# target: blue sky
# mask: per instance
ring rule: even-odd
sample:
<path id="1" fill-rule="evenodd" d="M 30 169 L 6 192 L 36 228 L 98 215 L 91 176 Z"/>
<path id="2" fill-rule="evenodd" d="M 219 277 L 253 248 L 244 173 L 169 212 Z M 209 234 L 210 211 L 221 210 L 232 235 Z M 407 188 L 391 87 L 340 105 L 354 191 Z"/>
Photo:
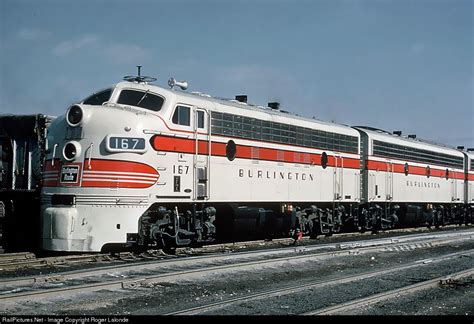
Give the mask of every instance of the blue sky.
<path id="1" fill-rule="evenodd" d="M 474 45 L 474 2 L 440 0 L 394 1 L 288 1 L 181 1 L 102 1 L 0 0 L 0 113 L 42 113 L 59 116 L 71 104 L 98 90 L 120 81 L 123 76 L 137 73 L 135 65 L 143 65 L 142 74 L 158 77 L 157 85 L 165 85 L 170 76 L 190 82 L 189 91 L 201 91 L 215 96 L 233 98 L 235 94 L 247 94 L 251 103 L 264 105 L 269 101 L 281 101 L 281 108 L 303 116 L 352 125 L 368 125 L 390 131 L 398 130 L 449 145 L 474 146 Z"/>

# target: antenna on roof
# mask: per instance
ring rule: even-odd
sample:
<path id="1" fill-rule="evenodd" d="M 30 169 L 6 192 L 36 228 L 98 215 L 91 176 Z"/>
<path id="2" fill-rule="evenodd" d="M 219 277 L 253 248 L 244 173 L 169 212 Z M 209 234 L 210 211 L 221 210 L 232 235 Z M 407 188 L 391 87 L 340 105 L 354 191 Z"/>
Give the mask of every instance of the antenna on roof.
<path id="1" fill-rule="evenodd" d="M 141 76 L 141 65 L 137 65 L 138 72 L 138 76 L 125 76 L 123 79 L 130 82 L 145 83 L 156 81 L 157 79 L 153 77 L 145 76 Z"/>

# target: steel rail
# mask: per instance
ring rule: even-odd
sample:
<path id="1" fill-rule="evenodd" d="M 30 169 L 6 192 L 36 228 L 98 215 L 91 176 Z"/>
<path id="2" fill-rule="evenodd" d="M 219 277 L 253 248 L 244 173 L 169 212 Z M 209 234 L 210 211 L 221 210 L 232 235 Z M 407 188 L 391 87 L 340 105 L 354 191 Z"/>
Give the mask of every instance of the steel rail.
<path id="1" fill-rule="evenodd" d="M 114 258 L 108 254 L 88 254 L 74 255 L 53 257 L 37 258 L 32 253 L 31 256 L 27 258 L 17 258 L 9 260 L 0 258 L 0 271 L 11 270 L 22 268 L 27 268 L 48 266 L 65 264 L 80 263 L 89 262 L 110 261 Z"/>
<path id="2" fill-rule="evenodd" d="M 106 262 L 116 260 L 124 260 L 124 255 L 130 257 L 130 259 L 145 259 L 148 257 L 139 257 L 133 256 L 131 252 L 120 253 L 116 257 L 109 254 L 90 254 L 72 255 L 40 258 L 36 258 L 34 254 L 28 252 L 12 253 L 13 254 L 0 254 L 0 271 L 10 271 L 25 268 L 35 268 L 60 265 L 67 265 L 77 263 Z M 272 249 L 278 250 L 282 250 L 282 246 L 274 248 L 274 246 L 280 244 L 289 244 L 295 240 L 288 238 L 281 238 L 269 242 L 259 241 L 252 241 L 218 244 L 205 246 L 199 249 L 199 253 L 218 253 L 224 251 L 228 252 L 229 249 L 243 249 L 258 245 L 264 245 L 268 246 L 268 252 Z M 431 235 L 452 235 L 454 236 L 459 234 L 468 233 L 471 229 L 463 229 L 455 233 L 449 232 L 423 233 L 383 238 L 378 238 L 358 241 L 361 246 L 366 242 L 379 242 L 379 239 L 383 244 L 384 240 L 392 240 L 396 239 L 405 240 L 414 240 Z M 150 256 L 149 258 L 162 261 L 165 258 L 176 258 L 176 256 L 166 255 Z M 190 248 L 179 248 L 175 251 L 180 255 L 189 255 Z M 327 243 L 314 248 L 325 249 L 323 248 L 338 246 L 338 243 Z M 340 236 L 355 237 L 361 237 L 356 233 L 341 233 Z M 409 232 L 418 231 L 411 228 L 407 229 L 393 230 L 400 232 Z M 262 250 L 255 250 L 253 251 L 233 252 L 234 254 L 239 253 L 258 253 Z M 308 237 L 304 237 L 302 241 L 309 241 Z M 311 245 L 304 247 L 307 249 L 312 249 Z M 343 242 L 341 248 L 345 247 Z M 375 243 L 368 243 L 371 245 Z"/>
<path id="3" fill-rule="evenodd" d="M 196 256 L 178 259 L 171 259 L 159 260 L 159 262 L 142 262 L 131 264 L 125 264 L 95 268 L 91 270 L 82 270 L 70 271 L 48 275 L 34 276 L 12 279 L 0 280 L 0 289 L 3 287 L 12 287 L 22 285 L 31 285 L 36 283 L 53 282 L 104 275 L 114 272 L 151 271 L 169 268 L 173 266 L 184 267 L 188 266 L 194 268 L 199 265 L 202 269 L 212 263 L 225 262 L 248 262 L 252 258 L 272 257 L 274 262 L 281 260 L 308 259 L 320 259 L 373 252 L 395 251 L 434 247 L 440 245 L 469 240 L 474 238 L 474 233 L 467 232 L 462 235 L 456 233 L 449 235 L 446 233 L 435 236 L 411 237 L 406 237 L 386 239 L 369 240 L 364 242 L 358 241 L 350 243 L 343 243 L 331 244 L 309 247 L 295 247 L 283 249 L 275 249 L 260 251 L 238 252 L 240 253 L 221 255 L 223 254 Z M 328 248 L 333 250 L 325 252 L 317 252 Z M 293 256 L 294 252 L 299 255 Z M 279 258 L 278 255 L 284 255 Z M 312 255 L 309 253 L 316 253 Z"/>
<path id="4" fill-rule="evenodd" d="M 300 315 L 325 315 L 340 314 L 351 309 L 365 306 L 369 306 L 392 298 L 414 293 L 419 291 L 437 287 L 441 284 L 449 283 L 449 282 L 474 275 L 474 267 L 466 270 L 454 273 L 449 275 L 436 278 L 396 289 L 366 297 L 354 300 L 341 304 L 317 310 L 305 313 Z"/>
<path id="5" fill-rule="evenodd" d="M 402 271 L 427 265 L 425 258 L 402 266 L 397 266 L 386 269 L 367 272 L 361 274 L 344 276 L 339 278 L 321 281 L 314 281 L 294 287 L 289 287 L 279 288 L 229 299 L 222 301 L 163 314 L 161 315 L 195 315 L 210 311 L 219 309 L 238 303 L 291 294 L 301 292 L 310 289 L 315 289 L 338 284 L 343 284 L 366 279 L 391 273 L 398 271 Z M 438 257 L 429 259 L 429 264 L 445 261 L 461 255 L 470 255 L 474 254 L 474 250 L 469 250 L 465 251 L 452 253 Z"/>
<path id="6" fill-rule="evenodd" d="M 360 254 L 377 251 L 383 251 L 387 247 L 381 246 L 358 248 L 354 250 L 349 250 L 319 253 L 314 255 L 310 255 L 306 254 L 289 257 L 287 256 L 268 260 L 244 261 L 234 264 L 217 265 L 209 266 L 204 265 L 197 268 L 182 270 L 171 269 L 171 272 L 150 276 L 139 275 L 135 278 L 125 280 L 121 279 L 98 283 L 70 285 L 59 288 L 45 288 L 47 289 L 19 292 L 18 288 L 11 291 L 3 291 L 0 296 L 0 301 L 4 302 L 9 301 L 30 299 L 38 297 L 56 296 L 60 293 L 62 295 L 80 292 L 87 292 L 105 289 L 114 289 L 121 288 L 128 289 L 165 281 L 169 281 L 196 276 L 202 276 L 211 273 L 224 272 L 252 266 L 274 265 L 280 263 L 286 263 L 290 261 L 299 260 L 307 261 L 328 258 L 336 256 Z M 458 242 L 463 239 L 454 239 L 444 240 L 444 242 Z M 76 273 L 76 278 L 83 278 L 80 273 Z M 64 280 L 60 275 L 57 280 Z M 426 245 L 422 244 L 418 247 L 426 247 Z M 429 246 L 433 246 L 432 242 Z M 103 270 L 99 270 L 103 274 Z M 442 242 L 437 243 L 442 244 Z"/>
<path id="7" fill-rule="evenodd" d="M 0 271 L 10 271 L 25 268 L 35 268 L 59 265 L 66 265 L 74 263 L 101 262 L 111 261 L 118 257 L 108 254 L 87 254 L 37 258 L 32 252 L 19 252 L 17 253 L 0 253 Z M 261 241 L 263 240 L 225 243 L 206 245 L 198 249 L 198 253 L 211 253 L 228 252 L 229 250 L 242 249 L 265 245 L 268 249 L 275 248 L 281 248 L 281 245 L 288 245 L 295 241 L 291 238 L 282 238 L 269 241 Z M 445 231 L 433 233 L 430 228 L 405 228 L 401 229 L 390 230 L 387 234 L 406 233 L 419 233 L 417 234 L 407 234 L 410 236 L 418 236 L 450 233 Z M 359 237 L 373 235 L 368 232 L 365 233 L 352 232 L 348 233 L 337 233 L 334 237 L 344 238 Z M 176 255 L 189 255 L 192 250 L 190 247 L 176 248 Z M 123 254 L 128 255 L 133 259 L 146 259 L 147 257 L 139 256 L 141 257 L 134 256 L 129 252 L 119 253 L 118 260 L 123 260 Z M 176 256 L 160 254 L 162 255 L 148 257 L 155 259 L 172 258 Z M 450 230 L 450 228 L 458 228 L 458 225 L 447 225 L 443 230 Z M 310 242 L 310 238 L 306 236 L 302 238 L 302 242 Z M 461 233 L 469 230 L 473 226 L 468 226 L 467 229 L 460 229 Z M 406 235 L 393 237 L 408 237 Z M 382 240 L 389 238 L 375 238 Z"/>
<path id="8" fill-rule="evenodd" d="M 29 252 L 18 252 L 16 253 L 4 253 L 0 254 L 0 262 L 2 263 L 6 263 L 14 261 L 19 261 L 31 259 L 36 257 L 35 256 L 33 253 Z"/>

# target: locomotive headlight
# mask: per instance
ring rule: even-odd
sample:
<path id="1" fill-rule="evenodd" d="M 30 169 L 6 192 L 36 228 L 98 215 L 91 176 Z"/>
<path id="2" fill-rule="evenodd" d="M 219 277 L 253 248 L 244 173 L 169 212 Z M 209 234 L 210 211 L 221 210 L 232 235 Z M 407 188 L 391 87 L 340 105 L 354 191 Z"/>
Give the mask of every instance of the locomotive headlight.
<path id="1" fill-rule="evenodd" d="M 66 116 L 67 116 L 66 120 L 69 125 L 74 127 L 81 123 L 81 122 L 83 118 L 83 111 L 81 107 L 76 105 L 72 105 L 68 110 Z"/>
<path id="2" fill-rule="evenodd" d="M 81 151 L 81 146 L 78 142 L 74 141 L 69 141 L 71 142 L 66 143 L 63 149 L 63 156 L 66 160 L 71 161 L 73 160 L 80 155 Z"/>

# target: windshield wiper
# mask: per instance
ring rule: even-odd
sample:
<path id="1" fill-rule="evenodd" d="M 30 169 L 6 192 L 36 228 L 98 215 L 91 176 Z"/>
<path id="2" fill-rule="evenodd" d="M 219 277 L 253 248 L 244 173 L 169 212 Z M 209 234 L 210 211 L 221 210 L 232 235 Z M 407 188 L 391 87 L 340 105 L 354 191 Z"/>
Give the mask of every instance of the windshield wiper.
<path id="1" fill-rule="evenodd" d="M 146 98 L 147 94 L 149 91 L 150 90 L 147 90 L 142 97 L 138 102 L 136 105 L 136 106 L 140 106 L 138 105 Z"/>

